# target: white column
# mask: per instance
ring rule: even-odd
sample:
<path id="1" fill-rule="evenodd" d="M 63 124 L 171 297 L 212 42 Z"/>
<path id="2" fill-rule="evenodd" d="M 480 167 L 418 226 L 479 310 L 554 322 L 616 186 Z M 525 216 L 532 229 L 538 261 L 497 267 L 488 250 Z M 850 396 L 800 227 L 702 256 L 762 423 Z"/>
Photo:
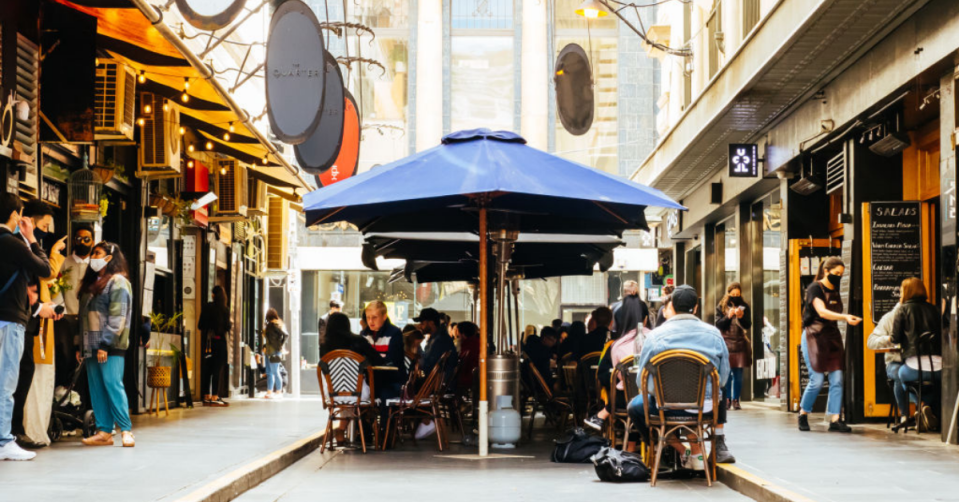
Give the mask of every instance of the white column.
<path id="1" fill-rule="evenodd" d="M 417 52 L 415 85 L 416 101 L 416 151 L 422 151 L 438 144 L 443 133 L 443 104 L 442 73 L 443 69 L 442 0 L 419 0 L 417 27 Z"/>
<path id="2" fill-rule="evenodd" d="M 548 62 L 553 56 L 548 54 L 547 25 L 547 2 L 543 0 L 524 0 L 522 8 L 522 49 L 521 59 L 522 63 L 521 82 L 521 134 L 532 147 L 544 150 L 548 149 L 548 107 L 550 106 L 548 88 L 552 84 L 548 70 Z"/>

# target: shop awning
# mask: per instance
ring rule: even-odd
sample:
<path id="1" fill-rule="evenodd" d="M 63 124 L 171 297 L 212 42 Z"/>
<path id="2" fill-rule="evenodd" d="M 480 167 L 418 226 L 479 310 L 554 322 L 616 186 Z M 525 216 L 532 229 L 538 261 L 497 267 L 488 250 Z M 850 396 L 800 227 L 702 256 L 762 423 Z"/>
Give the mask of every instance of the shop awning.
<path id="1" fill-rule="evenodd" d="M 277 186 L 283 189 L 313 189 L 288 161 L 275 153 L 276 147 L 250 130 L 240 115 L 230 107 L 217 90 L 163 34 L 136 8 L 87 7 L 67 0 L 53 0 L 97 18 L 98 50 L 106 57 L 111 57 L 146 78 L 146 83 L 138 83 L 138 90 L 157 93 L 180 105 L 181 125 L 198 132 L 203 139 L 214 143 L 214 151 L 270 171 L 272 177 L 281 182 Z M 185 91 L 189 99 L 184 102 L 181 98 Z"/>

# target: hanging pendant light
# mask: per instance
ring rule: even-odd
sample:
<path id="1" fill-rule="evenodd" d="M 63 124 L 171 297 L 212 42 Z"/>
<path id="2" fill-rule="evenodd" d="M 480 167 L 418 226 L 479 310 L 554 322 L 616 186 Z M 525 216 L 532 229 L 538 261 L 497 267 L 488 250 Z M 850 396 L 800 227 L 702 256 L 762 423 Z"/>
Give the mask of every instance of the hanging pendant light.
<path id="1" fill-rule="evenodd" d="M 577 8 L 575 11 L 576 14 L 587 18 L 588 19 L 594 19 L 607 16 L 609 13 L 605 6 L 597 0 L 584 0 Z"/>

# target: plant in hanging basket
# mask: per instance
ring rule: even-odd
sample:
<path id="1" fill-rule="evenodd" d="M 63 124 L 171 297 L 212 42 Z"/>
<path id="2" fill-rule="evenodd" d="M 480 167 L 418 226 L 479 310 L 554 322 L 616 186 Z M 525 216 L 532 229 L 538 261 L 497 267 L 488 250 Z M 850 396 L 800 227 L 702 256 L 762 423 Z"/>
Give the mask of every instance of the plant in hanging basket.
<path id="1" fill-rule="evenodd" d="M 154 366 L 152 367 L 148 367 L 147 384 L 149 388 L 167 388 L 171 386 L 172 382 L 171 375 L 172 377 L 172 369 L 168 366 Z"/>
<path id="2" fill-rule="evenodd" d="M 112 165 L 104 164 L 94 164 L 91 169 L 100 177 L 101 181 L 105 184 L 109 182 L 113 177 L 116 172 L 116 166 Z"/>

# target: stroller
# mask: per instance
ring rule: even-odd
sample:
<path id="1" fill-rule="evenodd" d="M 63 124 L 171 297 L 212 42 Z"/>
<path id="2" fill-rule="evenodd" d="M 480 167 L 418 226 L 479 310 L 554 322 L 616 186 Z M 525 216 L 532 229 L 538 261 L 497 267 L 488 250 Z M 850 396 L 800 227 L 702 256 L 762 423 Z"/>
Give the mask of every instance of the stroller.
<path id="1" fill-rule="evenodd" d="M 96 431 L 94 415 L 92 409 L 87 409 L 79 397 L 73 398 L 74 395 L 79 395 L 73 391 L 83 372 L 86 359 L 80 362 L 75 371 L 69 386 L 65 390 L 59 398 L 55 395 L 52 410 L 52 414 L 48 430 L 48 435 L 52 441 L 59 441 L 63 436 L 65 431 L 72 431 L 81 428 L 83 439 L 92 436 Z"/>

